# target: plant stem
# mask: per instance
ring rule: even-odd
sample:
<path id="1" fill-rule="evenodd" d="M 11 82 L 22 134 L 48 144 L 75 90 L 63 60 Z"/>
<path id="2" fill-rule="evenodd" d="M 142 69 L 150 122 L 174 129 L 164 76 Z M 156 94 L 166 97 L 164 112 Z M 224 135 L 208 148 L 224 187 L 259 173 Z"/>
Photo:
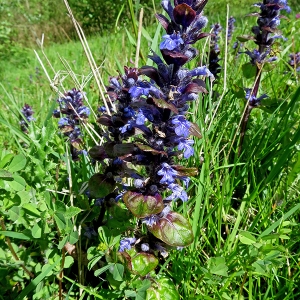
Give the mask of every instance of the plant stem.
<path id="1" fill-rule="evenodd" d="M 20 261 L 20 260 L 17 254 L 12 246 L 10 238 L 6 236 L 5 239 L 8 246 L 12 254 L 12 256 L 16 259 L 14 260 Z M 36 276 L 31 272 L 22 264 L 20 265 L 27 274 L 32 278 L 33 278 Z M 0 219 L 2 230 L 5 231 L 6 231 L 6 227 L 3 219 L 2 218 Z"/>

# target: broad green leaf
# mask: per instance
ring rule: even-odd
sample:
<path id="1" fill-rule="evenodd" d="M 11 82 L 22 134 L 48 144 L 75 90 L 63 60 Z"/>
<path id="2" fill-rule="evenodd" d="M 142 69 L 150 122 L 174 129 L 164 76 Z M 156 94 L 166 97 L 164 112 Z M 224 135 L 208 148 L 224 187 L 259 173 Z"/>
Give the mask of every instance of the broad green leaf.
<path id="1" fill-rule="evenodd" d="M 123 281 L 124 270 L 124 266 L 121 264 L 117 263 L 113 265 L 111 265 L 110 272 L 113 276 L 114 280 L 119 281 Z"/>
<path id="2" fill-rule="evenodd" d="M 70 219 L 78 214 L 83 210 L 79 209 L 81 208 L 75 207 L 71 206 L 73 207 L 68 207 L 65 213 L 64 214 L 64 215 L 66 219 Z"/>
<path id="3" fill-rule="evenodd" d="M 251 245 L 257 242 L 256 241 L 256 240 L 254 236 L 250 233 L 246 231 L 241 231 L 239 234 L 239 238 L 242 243 L 247 245 Z"/>
<path id="4" fill-rule="evenodd" d="M 146 296 L 146 300 L 177 300 L 181 299 L 176 288 L 172 281 L 168 278 L 164 277 L 154 281 L 154 282 L 151 287 L 147 290 Z"/>
<path id="5" fill-rule="evenodd" d="M 26 158 L 21 154 L 19 154 L 14 157 L 12 161 L 8 167 L 8 171 L 11 172 L 17 172 L 23 169 L 25 169 L 24 168 L 26 164 Z"/>
<path id="6" fill-rule="evenodd" d="M 150 272 L 155 269 L 158 264 L 158 259 L 153 255 L 148 253 L 142 252 L 131 258 L 131 262 L 132 268 L 131 272 L 137 275 L 141 276 L 145 276 Z"/>
<path id="7" fill-rule="evenodd" d="M 30 215 L 34 217 L 41 217 L 41 213 L 31 204 L 29 203 L 24 203 L 22 207 L 28 215 Z"/>
<path id="8" fill-rule="evenodd" d="M 55 213 L 54 216 L 54 218 L 58 227 L 60 231 L 64 230 L 66 227 L 66 221 L 63 215 L 64 214 L 59 213 Z"/>
<path id="9" fill-rule="evenodd" d="M 266 273 L 266 266 L 263 260 L 257 260 L 257 261 L 252 264 L 252 265 L 257 273 L 264 274 Z"/>
<path id="10" fill-rule="evenodd" d="M 74 262 L 74 258 L 71 256 L 67 256 L 65 257 L 64 266 L 65 270 L 66 268 L 70 268 L 71 266 Z"/>
<path id="11" fill-rule="evenodd" d="M 57 212 L 65 214 L 64 213 L 66 212 L 67 208 L 65 204 L 61 201 L 60 200 L 56 200 L 54 203 L 56 213 Z"/>
<path id="12" fill-rule="evenodd" d="M 227 274 L 228 268 L 226 265 L 225 258 L 223 257 L 213 257 L 215 258 L 210 258 L 208 261 L 208 268 L 211 273 L 217 275 L 228 277 L 228 272 Z"/>
<path id="13" fill-rule="evenodd" d="M 191 226 L 187 219 L 178 213 L 174 212 L 170 212 L 158 220 L 152 227 L 148 227 L 149 230 L 153 235 L 167 244 L 173 246 L 187 246 L 192 243 L 194 238 Z"/>
<path id="14" fill-rule="evenodd" d="M 7 156 L 6 154 L 0 162 L 0 168 L 4 168 L 11 160 L 14 156 L 13 154 L 7 154 Z"/>
<path id="15" fill-rule="evenodd" d="M 257 68 L 256 66 L 255 66 L 250 63 L 246 63 L 242 65 L 242 68 L 243 76 L 248 79 L 252 78 L 256 76 Z"/>
<path id="16" fill-rule="evenodd" d="M 13 179 L 15 180 L 11 181 L 7 181 L 8 185 L 14 190 L 18 192 L 24 190 L 26 185 L 26 181 L 20 176 L 16 174 L 13 174 Z"/>
<path id="17" fill-rule="evenodd" d="M 67 236 L 66 236 L 59 242 L 58 249 L 60 250 L 65 246 L 68 241 L 69 237 Z"/>
<path id="18" fill-rule="evenodd" d="M 39 223 L 36 223 L 33 227 L 31 231 L 31 233 L 34 239 L 35 238 L 41 238 L 42 230 L 40 226 L 39 227 Z"/>
<path id="19" fill-rule="evenodd" d="M 79 236 L 77 231 L 73 231 L 75 232 L 71 232 L 69 238 L 69 243 L 73 245 L 79 240 Z"/>

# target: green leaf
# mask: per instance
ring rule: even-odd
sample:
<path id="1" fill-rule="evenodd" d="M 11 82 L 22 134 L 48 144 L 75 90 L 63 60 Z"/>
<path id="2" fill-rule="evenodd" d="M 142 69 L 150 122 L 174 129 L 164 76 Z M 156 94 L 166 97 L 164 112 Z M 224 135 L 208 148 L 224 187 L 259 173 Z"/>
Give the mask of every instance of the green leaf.
<path id="1" fill-rule="evenodd" d="M 226 267 L 225 258 L 223 257 L 217 257 L 213 258 L 210 258 L 208 261 L 208 268 L 211 273 L 217 275 L 228 277 L 228 272 L 227 274 L 228 269 L 227 265 Z"/>
<path id="2" fill-rule="evenodd" d="M 6 154 L 0 162 L 0 168 L 4 168 L 11 160 L 14 156 L 13 154 L 7 154 L 7 156 Z"/>
<path id="3" fill-rule="evenodd" d="M 255 66 L 250 63 L 246 63 L 242 65 L 242 68 L 243 76 L 248 79 L 252 78 L 256 76 L 257 68 L 256 66 Z"/>
<path id="4" fill-rule="evenodd" d="M 61 201 L 60 200 L 56 200 L 54 203 L 55 207 L 55 211 L 61 213 L 65 213 L 67 209 L 66 205 Z"/>
<path id="5" fill-rule="evenodd" d="M 175 286 L 172 281 L 168 278 L 164 277 L 154 281 L 153 285 L 147 290 L 146 296 L 146 300 L 179 300 L 180 298 Z"/>
<path id="6" fill-rule="evenodd" d="M 67 236 L 66 236 L 59 242 L 58 249 L 60 250 L 65 246 L 68 241 L 69 237 Z"/>
<path id="7" fill-rule="evenodd" d="M 31 233 L 34 239 L 35 238 L 41 238 L 42 230 L 40 226 L 39 227 L 39 223 L 36 223 L 33 227 L 31 231 Z"/>
<path id="8" fill-rule="evenodd" d="M 73 245 L 79 240 L 79 236 L 77 231 L 73 231 L 75 232 L 71 232 L 69 238 L 69 243 Z"/>
<path id="9" fill-rule="evenodd" d="M 30 240 L 33 238 L 29 236 L 22 233 L 15 232 L 9 231 L 0 231 L 0 235 L 2 235 L 13 238 L 24 240 Z"/>
<path id="10" fill-rule="evenodd" d="M 41 217 L 41 213 L 31 204 L 29 203 L 24 203 L 22 207 L 28 215 L 30 215 L 34 217 Z"/>
<path id="11" fill-rule="evenodd" d="M 124 270 L 124 266 L 121 264 L 117 263 L 113 265 L 112 265 L 110 269 L 110 273 L 112 273 L 114 280 L 119 281 L 123 281 Z"/>
<path id="12" fill-rule="evenodd" d="M 150 272 L 155 269 L 158 264 L 158 259 L 153 255 L 148 253 L 142 252 L 131 258 L 131 264 L 132 268 L 131 272 L 134 274 L 141 276 L 145 276 Z"/>
<path id="13" fill-rule="evenodd" d="M 26 164 L 26 158 L 21 154 L 19 154 L 14 157 L 8 168 L 8 171 L 11 172 L 16 172 L 21 170 L 24 169 L 24 168 Z"/>
<path id="14" fill-rule="evenodd" d="M 73 207 L 68 207 L 65 213 L 64 212 L 64 216 L 66 219 L 70 219 L 78 214 L 83 210 L 79 209 L 81 208 L 75 207 L 71 206 Z"/>
<path id="15" fill-rule="evenodd" d="M 19 191 L 20 191 L 24 190 L 26 185 L 26 181 L 20 176 L 16 174 L 13 174 L 13 178 L 14 180 L 12 181 L 8 181 L 8 185 L 14 190 L 18 192 Z"/>
<path id="16" fill-rule="evenodd" d="M 64 230 L 66 227 L 66 221 L 63 215 L 64 214 L 59 213 L 55 213 L 54 216 L 54 218 L 58 227 L 60 231 Z"/>
<path id="17" fill-rule="evenodd" d="M 254 236 L 250 233 L 246 231 L 241 231 L 239 234 L 239 238 L 242 243 L 247 245 L 251 245 L 257 242 L 256 241 L 256 240 Z"/>
<path id="18" fill-rule="evenodd" d="M 74 258 L 71 256 L 66 256 L 65 258 L 64 265 L 64 269 L 70 268 L 71 266 L 74 262 Z"/>
<path id="19" fill-rule="evenodd" d="M 112 264 L 109 263 L 109 264 L 105 266 L 100 269 L 99 269 L 94 272 L 94 276 L 96 276 L 96 277 L 107 271 L 109 268 L 110 270 L 110 268 Z"/>
<path id="20" fill-rule="evenodd" d="M 178 213 L 174 212 L 170 212 L 158 220 L 152 227 L 148 226 L 149 231 L 156 237 L 160 239 L 167 244 L 173 246 L 187 246 L 192 243 L 194 238 L 191 226 L 187 219 Z"/>
<path id="21" fill-rule="evenodd" d="M 266 266 L 263 260 L 257 260 L 257 261 L 252 264 L 252 265 L 257 273 L 264 274 L 266 273 Z"/>

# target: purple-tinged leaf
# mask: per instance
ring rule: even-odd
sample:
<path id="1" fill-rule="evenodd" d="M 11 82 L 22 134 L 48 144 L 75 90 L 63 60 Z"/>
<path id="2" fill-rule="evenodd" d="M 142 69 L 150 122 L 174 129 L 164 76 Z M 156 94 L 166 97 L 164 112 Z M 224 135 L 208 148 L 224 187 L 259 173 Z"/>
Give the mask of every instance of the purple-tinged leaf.
<path id="1" fill-rule="evenodd" d="M 89 155 L 94 159 L 98 161 L 102 161 L 106 158 L 108 157 L 103 146 L 96 145 L 92 147 L 89 151 Z"/>
<path id="2" fill-rule="evenodd" d="M 203 85 L 198 82 L 192 82 L 190 83 L 186 86 L 186 87 L 184 91 L 186 93 L 208 93 L 206 89 Z M 203 82 L 202 80 L 198 79 L 198 80 Z"/>
<path id="3" fill-rule="evenodd" d="M 178 110 L 175 105 L 172 104 L 162 99 L 160 99 L 152 98 L 152 99 L 154 103 L 157 107 L 165 109 L 169 109 L 176 114 L 178 114 Z"/>
<path id="4" fill-rule="evenodd" d="M 174 8 L 173 13 L 174 19 L 176 23 L 181 25 L 184 27 L 188 27 L 196 17 L 196 12 L 188 5 L 184 3 L 183 3 L 179 5 L 178 5 Z"/>
<path id="5" fill-rule="evenodd" d="M 164 208 L 164 205 L 162 197 L 159 193 L 155 196 L 141 195 L 143 194 L 135 192 L 129 191 L 123 195 L 123 200 L 127 208 L 131 211 L 133 215 L 139 218 L 144 218 L 151 215 L 160 213 Z"/>
<path id="6" fill-rule="evenodd" d="M 195 123 L 191 122 L 190 123 L 189 133 L 194 136 L 199 138 L 203 138 L 202 137 L 199 126 Z"/>
<path id="7" fill-rule="evenodd" d="M 170 24 L 169 20 L 164 16 L 161 14 L 157 14 L 155 15 L 158 21 L 160 22 L 162 26 L 165 30 L 166 31 L 168 31 L 168 28 Z"/>
<path id="8" fill-rule="evenodd" d="M 105 126 L 112 126 L 113 124 L 112 119 L 111 121 L 111 116 L 107 115 L 103 115 L 101 116 L 97 119 L 97 121 L 98 123 Z"/>
<path id="9" fill-rule="evenodd" d="M 209 36 L 211 36 L 211 34 L 209 33 L 199 33 L 194 40 L 198 41 L 199 40 L 203 38 L 205 38 Z"/>
<path id="10" fill-rule="evenodd" d="M 171 51 L 166 49 L 162 49 L 161 52 L 165 61 L 169 65 L 173 64 L 182 66 L 183 65 L 189 60 L 189 57 L 184 54 L 180 52 Z"/>
<path id="11" fill-rule="evenodd" d="M 184 176 L 193 177 L 198 175 L 198 169 L 193 167 L 191 168 L 186 167 L 179 165 L 172 165 L 172 168 L 176 170 L 179 176 Z"/>
<path id="12" fill-rule="evenodd" d="M 153 155 L 157 155 L 161 154 L 167 156 L 167 153 L 166 152 L 157 150 L 150 147 L 150 146 L 138 143 L 134 144 L 141 150 L 145 152 L 149 152 L 153 154 Z"/>
<path id="13" fill-rule="evenodd" d="M 158 71 L 155 67 L 148 66 L 144 66 L 139 69 L 139 73 L 140 75 L 144 75 L 155 81 L 158 85 L 160 82 Z"/>
<path id="14" fill-rule="evenodd" d="M 167 244 L 176 247 L 182 247 L 187 246 L 192 243 L 194 238 L 191 226 L 187 219 L 178 213 L 170 211 L 168 214 L 161 218 L 153 225 L 148 227 L 149 230 L 153 235 Z"/>
<path id="15" fill-rule="evenodd" d="M 105 175 L 99 173 L 94 175 L 89 179 L 88 186 L 91 196 L 95 198 L 101 198 L 106 196 L 112 192 L 114 192 L 113 191 L 115 187 L 114 181 L 111 179 L 107 179 Z"/>
<path id="16" fill-rule="evenodd" d="M 158 264 L 158 259 L 153 255 L 149 253 L 143 252 L 138 253 L 138 254 L 131 258 L 132 272 L 132 273 L 143 277 L 144 276 L 145 276 L 150 272 L 155 269 Z"/>
<path id="17" fill-rule="evenodd" d="M 119 157 L 122 156 L 133 153 L 135 147 L 133 143 L 125 143 L 121 144 L 118 144 L 114 145 L 113 150 L 114 155 Z"/>

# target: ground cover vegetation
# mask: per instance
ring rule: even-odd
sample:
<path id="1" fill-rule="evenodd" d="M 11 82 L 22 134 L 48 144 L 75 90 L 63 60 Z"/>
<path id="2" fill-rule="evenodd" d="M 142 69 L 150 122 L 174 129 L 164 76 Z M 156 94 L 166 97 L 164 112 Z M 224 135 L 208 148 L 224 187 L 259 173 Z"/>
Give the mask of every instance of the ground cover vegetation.
<path id="1" fill-rule="evenodd" d="M 5 33 L 6 45 L 14 50 L 11 58 L 4 47 L 0 48 L 1 55 L 7 60 L 1 62 L 1 103 L 0 120 L 2 149 L 0 159 L 0 223 L 0 273 L 1 299 L 299 299 L 299 265 L 300 167 L 299 88 L 300 42 L 297 36 L 300 26 L 300 8 L 296 1 L 266 0 L 260 3 L 213 1 L 162 1 L 160 8 L 156 2 L 102 2 L 108 7 L 113 6 L 112 22 L 102 23 L 98 6 L 88 1 L 58 7 L 65 14 L 60 24 L 70 38 L 66 44 L 48 46 L 42 34 L 38 38 L 38 46 L 32 56 Z M 111 30 L 106 36 L 85 36 L 75 17 L 88 32 Z M 143 26 L 154 16 L 154 8 L 158 22 L 148 27 Z M 42 13 L 38 17 L 47 23 L 50 17 Z M 2 31 L 10 28 L 1 18 Z M 72 42 L 71 32 L 77 33 L 76 42 Z M 122 15 L 127 21 L 115 22 Z M 4 0 L 1 9 L 9 10 Z M 54 3 L 45 1 L 43 7 Z M 21 7 L 20 1 L 13 4 Z"/>

